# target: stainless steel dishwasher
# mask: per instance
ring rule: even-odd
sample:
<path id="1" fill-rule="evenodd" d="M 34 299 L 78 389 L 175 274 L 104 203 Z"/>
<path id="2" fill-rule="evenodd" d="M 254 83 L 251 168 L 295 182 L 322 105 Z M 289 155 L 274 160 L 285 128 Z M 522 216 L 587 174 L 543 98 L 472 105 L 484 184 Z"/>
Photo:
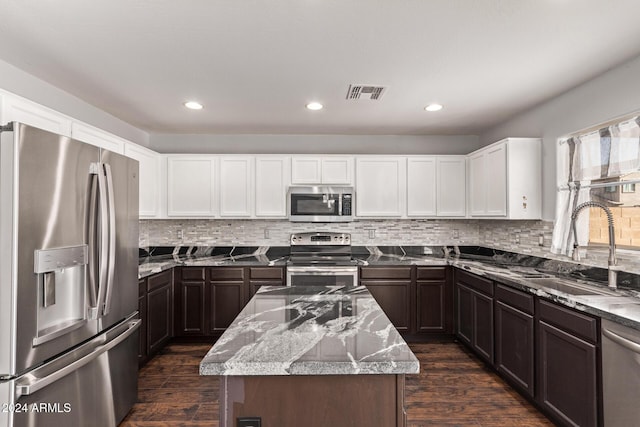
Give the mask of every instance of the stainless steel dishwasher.
<path id="1" fill-rule="evenodd" d="M 601 328 L 602 332 L 602 361 L 603 383 L 604 424 L 607 427 L 622 427 L 637 426 L 640 421 L 640 330 L 633 329 L 607 320 L 602 318 Z"/>

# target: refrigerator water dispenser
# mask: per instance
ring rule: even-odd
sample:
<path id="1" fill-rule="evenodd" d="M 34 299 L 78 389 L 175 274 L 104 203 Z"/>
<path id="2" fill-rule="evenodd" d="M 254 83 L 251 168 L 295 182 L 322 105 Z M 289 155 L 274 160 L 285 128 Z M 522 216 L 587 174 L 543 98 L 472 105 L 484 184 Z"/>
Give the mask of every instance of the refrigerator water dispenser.
<path id="1" fill-rule="evenodd" d="M 86 267 L 88 259 L 87 244 L 78 246 L 36 250 L 34 254 L 34 272 L 37 278 L 38 295 L 37 314 L 37 335 L 33 341 L 33 345 L 38 345 L 51 340 L 80 327 L 86 322 L 86 299 L 85 295 L 86 283 Z"/>

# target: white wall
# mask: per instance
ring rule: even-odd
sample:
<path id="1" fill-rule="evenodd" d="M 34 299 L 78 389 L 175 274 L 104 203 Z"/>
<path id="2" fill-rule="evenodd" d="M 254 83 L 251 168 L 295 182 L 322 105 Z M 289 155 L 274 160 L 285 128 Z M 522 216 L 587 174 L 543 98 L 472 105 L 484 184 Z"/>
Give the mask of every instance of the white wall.
<path id="1" fill-rule="evenodd" d="M 144 146 L 149 146 L 149 135 L 145 132 L 50 84 L 7 63 L 0 60 L 0 89 L 15 94 L 79 120 L 114 134 L 128 140 Z"/>
<path id="2" fill-rule="evenodd" d="M 249 154 L 279 153 L 304 154 L 324 153 L 329 154 L 466 154 L 478 148 L 479 140 L 475 135 L 447 136 L 361 135 L 197 135 L 191 134 L 187 135 L 151 134 L 151 149 L 165 153 L 205 153 L 228 154 L 236 153 Z"/>
<path id="3" fill-rule="evenodd" d="M 637 80 L 640 75 L 640 57 L 637 57 L 559 96 L 517 116 L 481 134 L 480 139 L 481 147 L 506 137 L 527 137 L 531 136 L 543 138 L 543 198 L 542 207 L 543 219 L 553 220 L 555 216 L 556 178 L 556 144 L 558 138 L 635 112 L 640 111 L 640 85 Z"/>

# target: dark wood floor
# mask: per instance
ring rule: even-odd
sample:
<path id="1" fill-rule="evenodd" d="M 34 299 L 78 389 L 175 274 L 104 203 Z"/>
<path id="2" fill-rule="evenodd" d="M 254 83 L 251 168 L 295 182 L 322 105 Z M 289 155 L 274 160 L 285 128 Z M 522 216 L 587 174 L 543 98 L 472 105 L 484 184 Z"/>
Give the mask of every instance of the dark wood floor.
<path id="1" fill-rule="evenodd" d="M 486 368 L 457 343 L 430 343 L 426 344 L 409 344 L 421 363 L 421 374 L 406 376 L 406 402 L 409 427 L 440 426 L 550 426 L 554 425 L 495 374 Z M 198 364 L 212 344 L 173 344 L 169 345 L 140 370 L 138 401 L 120 427 L 206 427 L 218 426 L 218 380 L 214 377 L 202 377 L 198 375 Z"/>

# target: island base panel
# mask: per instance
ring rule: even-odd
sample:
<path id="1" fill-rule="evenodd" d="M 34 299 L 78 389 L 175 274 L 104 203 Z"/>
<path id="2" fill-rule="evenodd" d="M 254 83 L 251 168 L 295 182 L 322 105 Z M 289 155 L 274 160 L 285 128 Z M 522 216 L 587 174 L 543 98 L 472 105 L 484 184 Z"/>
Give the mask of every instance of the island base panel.
<path id="1" fill-rule="evenodd" d="M 220 379 L 220 427 L 235 427 L 237 417 L 261 417 L 263 426 L 296 427 L 302 426 L 311 427 L 342 426 L 346 427 L 375 426 L 406 427 L 406 414 L 404 406 L 404 374 L 399 375 L 346 375 L 308 376 L 225 376 Z"/>

